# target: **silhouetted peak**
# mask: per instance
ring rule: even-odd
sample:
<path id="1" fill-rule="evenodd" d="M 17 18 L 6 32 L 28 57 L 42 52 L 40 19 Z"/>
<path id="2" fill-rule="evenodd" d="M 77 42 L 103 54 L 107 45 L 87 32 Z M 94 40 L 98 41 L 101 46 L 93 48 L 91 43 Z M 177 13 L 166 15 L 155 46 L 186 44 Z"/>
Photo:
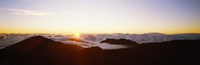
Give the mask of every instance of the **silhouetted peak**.
<path id="1" fill-rule="evenodd" d="M 106 43 L 115 44 L 126 45 L 130 45 L 128 46 L 133 45 L 137 45 L 138 43 L 134 41 L 129 40 L 122 38 L 120 39 L 107 39 L 100 42 L 102 43 Z"/>
<path id="2" fill-rule="evenodd" d="M 53 40 L 40 36 L 35 36 L 30 38 L 29 38 L 22 41 L 13 45 L 9 46 L 3 49 L 6 50 L 12 51 L 25 52 L 29 52 L 37 48 L 46 49 L 53 47 L 56 47 L 54 48 L 59 47 L 57 48 L 61 47 L 74 48 L 82 48 L 76 45 L 72 45 L 66 44 L 59 42 L 57 42 Z"/>
<path id="3" fill-rule="evenodd" d="M 42 36 L 35 36 L 28 39 L 35 38 L 46 38 Z"/>
<path id="4" fill-rule="evenodd" d="M 40 36 L 34 36 L 36 37 L 32 37 L 20 42 L 13 45 L 7 47 L 3 49 L 2 56 L 2 57 L 16 59 L 20 59 L 18 60 L 20 61 L 16 60 L 16 64 L 19 65 L 77 65 L 79 61 L 81 58 L 80 52 L 83 48 L 81 46 L 69 44 L 65 44 L 60 42 L 57 42 L 47 38 Z M 1 58 L 1 53 L 0 56 Z M 24 61 L 21 61 L 22 60 Z M 20 64 L 21 63 L 23 64 Z"/>

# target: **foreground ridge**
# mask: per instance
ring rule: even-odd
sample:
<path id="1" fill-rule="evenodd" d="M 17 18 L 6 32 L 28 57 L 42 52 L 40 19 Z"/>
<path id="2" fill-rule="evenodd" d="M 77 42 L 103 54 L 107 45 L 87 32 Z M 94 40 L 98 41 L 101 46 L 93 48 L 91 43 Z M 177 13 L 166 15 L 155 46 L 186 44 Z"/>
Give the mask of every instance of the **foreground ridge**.
<path id="1" fill-rule="evenodd" d="M 66 44 L 48 39 L 41 36 L 36 36 L 25 40 L 13 45 L 7 47 L 1 50 L 0 51 L 0 64 L 3 65 L 183 65 L 200 64 L 197 59 L 199 58 L 200 40 L 179 40 L 164 42 L 157 43 L 153 43 L 137 44 L 138 45 L 130 48 L 118 49 L 108 50 L 104 50 L 98 47 L 83 48 L 79 46 L 70 44 Z M 119 40 L 113 40 L 109 42 L 119 42 Z M 126 44 L 128 43 L 124 42 L 122 43 Z"/>

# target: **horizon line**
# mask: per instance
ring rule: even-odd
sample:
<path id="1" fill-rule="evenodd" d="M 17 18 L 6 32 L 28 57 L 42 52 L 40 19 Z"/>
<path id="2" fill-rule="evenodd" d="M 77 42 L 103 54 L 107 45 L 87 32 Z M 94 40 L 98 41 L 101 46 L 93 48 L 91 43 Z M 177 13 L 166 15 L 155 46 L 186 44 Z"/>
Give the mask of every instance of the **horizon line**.
<path id="1" fill-rule="evenodd" d="M 155 32 L 141 33 L 119 33 L 115 32 L 117 33 L 79 33 L 82 34 L 150 34 L 154 33 L 159 34 L 171 34 L 169 35 L 178 34 L 200 34 L 200 33 L 167 33 Z M 74 35 L 72 34 L 77 33 L 79 32 L 75 32 L 73 33 L 0 33 L 1 34 L 54 34 L 57 35 L 55 34 L 60 35 Z"/>

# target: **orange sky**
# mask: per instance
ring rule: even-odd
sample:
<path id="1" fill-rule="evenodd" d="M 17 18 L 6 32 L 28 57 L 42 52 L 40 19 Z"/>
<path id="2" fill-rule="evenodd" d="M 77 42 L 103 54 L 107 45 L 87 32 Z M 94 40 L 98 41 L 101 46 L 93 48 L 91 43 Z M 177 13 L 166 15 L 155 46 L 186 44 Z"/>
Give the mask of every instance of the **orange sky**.
<path id="1" fill-rule="evenodd" d="M 73 1 L 67 0 L 0 0 L 0 33 L 46 33 L 61 34 L 84 33 L 134 33 L 138 34 L 155 32 L 168 34 L 187 33 L 200 33 L 200 9 L 199 5 L 200 1 L 196 1 L 196 2 L 188 0 L 187 1 L 171 0 L 159 0 L 161 1 L 153 0 L 152 1 L 146 0 L 90 0 L 71 0 Z"/>

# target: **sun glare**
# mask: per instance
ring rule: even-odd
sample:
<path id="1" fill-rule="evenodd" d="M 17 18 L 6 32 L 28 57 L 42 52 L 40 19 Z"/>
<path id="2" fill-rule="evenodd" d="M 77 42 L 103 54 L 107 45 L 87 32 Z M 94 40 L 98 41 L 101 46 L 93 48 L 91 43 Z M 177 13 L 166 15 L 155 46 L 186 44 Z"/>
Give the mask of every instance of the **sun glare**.
<path id="1" fill-rule="evenodd" d="M 80 35 L 82 34 L 78 33 L 74 33 L 74 37 L 76 38 L 80 38 Z"/>

